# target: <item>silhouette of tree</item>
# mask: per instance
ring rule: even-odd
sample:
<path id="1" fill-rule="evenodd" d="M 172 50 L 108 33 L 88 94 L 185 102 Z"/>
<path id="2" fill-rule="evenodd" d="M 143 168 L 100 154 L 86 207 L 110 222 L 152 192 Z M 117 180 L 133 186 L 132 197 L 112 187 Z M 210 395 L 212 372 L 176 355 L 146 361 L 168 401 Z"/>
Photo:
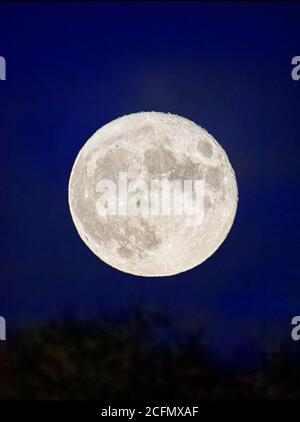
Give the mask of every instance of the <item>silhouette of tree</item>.
<path id="1" fill-rule="evenodd" d="M 66 316 L 60 323 L 49 323 L 45 325 L 25 328 L 16 333 L 12 339 L 0 345 L 0 398 L 18 400 L 125 400 L 182 399 L 234 401 L 273 400 L 296 400 L 300 398 L 300 353 L 284 346 L 277 352 L 263 358 L 261 365 L 248 371 L 218 360 L 214 353 L 205 344 L 202 330 L 172 341 L 157 341 L 157 328 L 170 326 L 170 321 L 158 314 L 135 311 L 129 315 L 124 315 L 113 320 L 108 319 L 79 321 Z"/>

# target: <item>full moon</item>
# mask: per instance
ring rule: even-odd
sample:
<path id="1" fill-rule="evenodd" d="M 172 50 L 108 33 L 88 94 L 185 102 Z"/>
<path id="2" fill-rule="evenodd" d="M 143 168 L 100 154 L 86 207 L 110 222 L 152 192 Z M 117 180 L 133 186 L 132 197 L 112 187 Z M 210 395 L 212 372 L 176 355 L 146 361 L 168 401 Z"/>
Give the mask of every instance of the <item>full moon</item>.
<path id="1" fill-rule="evenodd" d="M 81 238 L 94 254 L 106 263 L 121 271 L 135 275 L 149 277 L 174 275 L 191 269 L 202 263 L 216 251 L 228 235 L 235 217 L 238 199 L 238 193 L 235 175 L 228 158 L 222 147 L 207 131 L 188 119 L 168 113 L 154 112 L 140 112 L 121 117 L 103 126 L 86 142 L 75 160 L 69 182 L 69 205 L 74 224 Z"/>

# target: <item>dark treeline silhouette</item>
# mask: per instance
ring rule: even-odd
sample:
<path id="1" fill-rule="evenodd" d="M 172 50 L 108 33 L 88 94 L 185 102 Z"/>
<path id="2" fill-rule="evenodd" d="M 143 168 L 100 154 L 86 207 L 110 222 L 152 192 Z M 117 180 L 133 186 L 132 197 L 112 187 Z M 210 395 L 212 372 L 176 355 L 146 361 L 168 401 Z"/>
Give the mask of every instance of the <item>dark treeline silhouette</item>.
<path id="1" fill-rule="evenodd" d="M 300 353 L 294 352 L 290 346 L 283 346 L 279 352 L 262 355 L 259 365 L 250 371 L 235 367 L 218 359 L 210 349 L 205 346 L 201 332 L 171 341 L 158 341 L 154 330 L 162 325 L 168 326 L 168 321 L 159 315 L 137 313 L 111 321 L 103 319 L 81 321 L 66 317 L 59 323 L 51 323 L 41 326 L 23 328 L 7 341 L 0 343 L 0 400 L 130 400 L 179 399 L 225 401 L 300 400 Z"/>

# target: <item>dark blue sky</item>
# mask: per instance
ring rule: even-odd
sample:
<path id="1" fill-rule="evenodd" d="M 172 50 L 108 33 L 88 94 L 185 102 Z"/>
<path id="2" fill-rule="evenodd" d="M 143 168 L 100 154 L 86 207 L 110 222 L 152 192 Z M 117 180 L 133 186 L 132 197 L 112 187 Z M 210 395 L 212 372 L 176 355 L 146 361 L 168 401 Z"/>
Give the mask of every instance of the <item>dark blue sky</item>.
<path id="1" fill-rule="evenodd" d="M 109 3 L 23 4 L 0 4 L 0 54 L 7 60 L 7 81 L 0 81 L 1 199 L 1 258 L 0 313 L 7 318 L 8 328 L 18 323 L 59 317 L 66 311 L 81 316 L 103 313 L 114 314 L 137 307 L 161 311 L 176 322 L 181 321 L 181 332 L 192 327 L 195 320 L 202 321 L 210 344 L 221 350 L 230 350 L 238 343 L 273 345 L 290 336 L 291 317 L 300 313 L 299 254 L 299 189 L 300 83 L 291 79 L 291 57 L 300 55 L 299 32 L 300 4 L 194 3 Z M 78 237 L 68 209 L 67 186 L 72 165 L 81 146 L 102 125 L 124 114 L 151 110 L 176 113 L 195 121 L 212 133 L 225 149 L 236 172 L 240 199 L 235 223 L 227 239 L 216 253 L 198 268 L 171 278 L 141 278 L 118 272 L 97 259 Z"/>

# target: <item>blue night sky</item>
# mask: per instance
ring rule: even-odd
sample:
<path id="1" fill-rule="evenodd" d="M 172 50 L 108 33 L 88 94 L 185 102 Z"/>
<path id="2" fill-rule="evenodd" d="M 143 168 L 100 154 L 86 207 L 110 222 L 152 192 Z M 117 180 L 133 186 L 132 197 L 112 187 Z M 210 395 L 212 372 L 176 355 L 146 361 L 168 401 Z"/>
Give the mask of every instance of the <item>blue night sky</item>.
<path id="1" fill-rule="evenodd" d="M 199 321 L 205 328 L 206 340 L 220 352 L 232 351 L 237 344 L 272 346 L 290 337 L 292 316 L 300 314 L 299 253 L 299 189 L 300 83 L 291 79 L 292 57 L 300 55 L 299 32 L 300 4 L 276 3 L 129 3 L 125 4 L 111 3 L 0 4 L 0 53 L 7 61 L 7 81 L 0 81 L 1 199 L 1 257 L 0 314 L 7 318 L 8 329 L 19 324 L 61 317 L 67 311 L 79 317 L 103 314 L 113 315 L 136 308 L 156 310 L 170 317 L 183 333 Z M 98 260 L 79 238 L 69 213 L 67 192 L 69 175 L 76 155 L 87 139 L 102 125 L 122 115 L 138 111 L 161 111 L 179 114 L 205 127 L 225 148 L 236 173 L 240 197 L 236 219 L 230 234 L 219 250 L 201 266 L 182 274 L 168 278 L 142 278 L 121 273 Z"/>

